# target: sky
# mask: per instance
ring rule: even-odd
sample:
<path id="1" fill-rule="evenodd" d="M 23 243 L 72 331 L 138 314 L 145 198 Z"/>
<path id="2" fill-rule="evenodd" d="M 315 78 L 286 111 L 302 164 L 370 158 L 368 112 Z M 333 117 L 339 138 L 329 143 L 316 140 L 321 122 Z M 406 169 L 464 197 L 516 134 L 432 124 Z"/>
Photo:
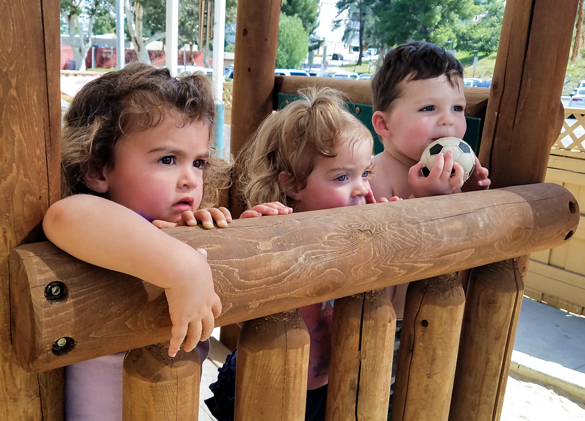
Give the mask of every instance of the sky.
<path id="1" fill-rule="evenodd" d="M 336 0 L 320 0 L 319 19 L 319 25 L 316 31 L 318 37 L 327 41 L 331 41 L 340 42 L 342 39 L 344 30 L 343 26 L 334 31 L 332 29 L 332 21 L 339 18 L 337 16 Z M 346 14 L 345 11 L 342 16 Z"/>

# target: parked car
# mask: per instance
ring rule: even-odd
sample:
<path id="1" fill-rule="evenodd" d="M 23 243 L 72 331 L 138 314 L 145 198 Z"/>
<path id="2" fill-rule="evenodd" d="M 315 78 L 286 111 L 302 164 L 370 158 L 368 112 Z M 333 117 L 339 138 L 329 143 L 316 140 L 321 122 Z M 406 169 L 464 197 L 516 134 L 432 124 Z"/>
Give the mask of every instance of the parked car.
<path id="1" fill-rule="evenodd" d="M 360 74 L 358 78 L 360 80 L 367 80 L 371 79 L 374 75 L 372 74 Z"/>
<path id="2" fill-rule="evenodd" d="M 225 66 L 224 69 L 224 77 L 226 78 L 233 79 L 234 66 Z"/>
<path id="3" fill-rule="evenodd" d="M 585 89 L 578 89 L 577 93 L 571 97 L 571 98 L 568 103 L 568 107 L 571 108 L 585 108 Z"/>
<path id="4" fill-rule="evenodd" d="M 309 73 L 303 70 L 291 69 L 275 69 L 275 75 L 294 76 L 310 76 Z"/>
<path id="5" fill-rule="evenodd" d="M 202 73 L 206 75 L 212 76 L 213 72 L 213 69 L 199 66 L 188 65 L 186 66 L 178 66 L 177 69 L 177 73 L 181 75 L 193 74 L 198 72 Z"/>
<path id="6" fill-rule="evenodd" d="M 369 47 L 364 53 L 365 56 L 371 56 L 378 55 L 378 51 L 377 48 Z"/>
<path id="7" fill-rule="evenodd" d="M 578 84 L 577 89 L 585 88 L 585 80 L 582 80 L 579 82 L 579 86 Z"/>
<path id="8" fill-rule="evenodd" d="M 465 78 L 463 79 L 464 83 L 464 86 L 467 87 L 472 87 L 477 86 L 477 84 L 481 82 L 481 79 L 473 78 Z"/>
<path id="9" fill-rule="evenodd" d="M 354 72 L 342 72 L 344 73 L 339 72 L 338 73 L 334 73 L 332 77 L 334 78 L 343 79 L 354 79 L 354 80 L 359 78 L 359 74 Z"/>
<path id="10" fill-rule="evenodd" d="M 475 86 L 478 87 L 487 87 L 487 88 L 491 87 L 492 83 L 491 79 L 490 81 L 482 81 L 478 82 Z"/>
<path id="11" fill-rule="evenodd" d="M 343 55 L 342 55 L 338 53 L 334 53 L 333 55 L 332 53 L 332 60 L 343 60 Z"/>

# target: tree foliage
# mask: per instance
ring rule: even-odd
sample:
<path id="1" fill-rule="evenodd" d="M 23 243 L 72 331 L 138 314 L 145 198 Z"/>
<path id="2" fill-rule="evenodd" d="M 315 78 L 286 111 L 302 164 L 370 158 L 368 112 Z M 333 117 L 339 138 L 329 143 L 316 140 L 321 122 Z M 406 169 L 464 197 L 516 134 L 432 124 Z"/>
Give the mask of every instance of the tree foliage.
<path id="1" fill-rule="evenodd" d="M 365 35 L 371 33 L 371 28 L 374 23 L 374 10 L 378 3 L 387 3 L 379 0 L 338 0 L 336 4 L 338 11 L 338 18 L 343 12 L 347 12 L 345 19 L 339 19 L 334 22 L 334 27 L 341 27 L 342 24 L 345 27 L 343 41 L 349 45 L 356 36 L 358 37 L 359 53 L 357 65 L 362 65 L 362 54 L 364 47 Z"/>
<path id="2" fill-rule="evenodd" d="M 279 24 L 279 32 L 276 63 L 276 67 L 281 68 L 298 68 L 305 58 L 308 50 L 308 34 L 304 28 L 302 21 L 298 16 L 287 16 L 281 12 Z"/>
<path id="3" fill-rule="evenodd" d="M 505 4 L 504 0 L 476 0 L 476 4 L 481 10 L 479 14 L 471 21 L 466 23 L 464 29 L 457 37 L 457 49 L 470 52 L 477 49 L 479 53 L 488 55 L 496 51 L 498 47 L 502 24 Z"/>
<path id="4" fill-rule="evenodd" d="M 322 42 L 317 36 L 315 32 L 318 26 L 319 4 L 319 0 L 283 0 L 281 8 L 281 12 L 288 16 L 298 16 L 303 24 L 304 29 L 309 35 L 309 50 L 315 50 L 321 46 Z"/>

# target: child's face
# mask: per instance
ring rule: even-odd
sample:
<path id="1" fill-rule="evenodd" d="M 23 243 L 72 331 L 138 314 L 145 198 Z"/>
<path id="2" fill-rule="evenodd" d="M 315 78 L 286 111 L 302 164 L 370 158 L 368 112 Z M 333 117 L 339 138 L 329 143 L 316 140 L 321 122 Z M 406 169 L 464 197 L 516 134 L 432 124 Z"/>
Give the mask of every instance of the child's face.
<path id="1" fill-rule="evenodd" d="M 336 150 L 338 156 L 331 158 L 319 156 L 313 170 L 306 181 L 306 186 L 296 194 L 294 198 L 296 202 L 295 212 L 327 209 L 355 205 L 366 204 L 366 196 L 370 188 L 369 179 L 371 165 L 372 145 L 368 139 L 351 144 L 345 140 Z"/>
<path id="2" fill-rule="evenodd" d="M 103 171 L 107 184 L 107 189 L 110 199 L 150 218 L 172 222 L 178 222 L 183 212 L 197 209 L 202 199 L 203 186 L 202 182 L 203 170 L 208 160 L 208 143 L 210 134 L 207 125 L 197 121 L 180 127 L 180 119 L 168 115 L 158 126 L 122 137 L 115 146 L 114 168 Z"/>
<path id="3" fill-rule="evenodd" d="M 413 164 L 418 162 L 425 148 L 436 139 L 450 136 L 462 138 L 466 130 L 466 123 L 464 113 L 466 102 L 463 82 L 460 77 L 454 78 L 455 86 L 451 85 L 446 76 L 442 75 L 436 78 L 420 80 L 413 80 L 403 83 L 403 91 L 401 96 L 393 103 L 388 111 L 384 112 L 386 124 L 389 132 L 389 138 L 384 140 L 384 146 L 401 161 L 404 157 Z"/>

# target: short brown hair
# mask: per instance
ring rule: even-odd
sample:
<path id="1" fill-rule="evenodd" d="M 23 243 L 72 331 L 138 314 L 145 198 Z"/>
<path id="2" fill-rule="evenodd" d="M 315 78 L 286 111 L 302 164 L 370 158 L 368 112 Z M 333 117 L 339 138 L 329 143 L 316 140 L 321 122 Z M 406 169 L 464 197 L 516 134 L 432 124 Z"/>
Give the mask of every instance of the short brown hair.
<path id="1" fill-rule="evenodd" d="M 76 95 L 64 117 L 62 136 L 62 197 L 82 193 L 95 194 L 84 184 L 84 178 L 88 171 L 99 171 L 105 168 L 114 166 L 114 147 L 123 135 L 157 126 L 168 115 L 178 116 L 185 124 L 201 120 L 210 130 L 210 164 L 214 164 L 219 158 L 212 159 L 213 148 L 211 144 L 215 111 L 215 106 L 210 81 L 202 74 L 195 74 L 180 78 L 173 77 L 167 68 L 158 68 L 140 63 L 131 63 L 120 70 L 108 73 L 87 83 Z"/>
<path id="2" fill-rule="evenodd" d="M 373 146 L 373 139 L 369 130 L 354 116 L 346 108 L 340 92 L 330 88 L 307 88 L 299 92 L 301 99 L 292 102 L 282 110 L 273 113 L 264 120 L 243 152 L 240 161 L 245 165 L 242 178 L 245 197 L 249 207 L 268 202 L 279 201 L 286 205 L 294 207 L 295 201 L 286 195 L 285 190 L 279 183 L 279 174 L 284 171 L 291 174 L 290 186 L 297 186 L 300 190 L 306 186 L 306 180 L 313 170 L 319 156 L 328 157 L 336 157 L 336 147 L 345 142 L 355 143 L 359 141 L 368 140 Z"/>
<path id="3" fill-rule="evenodd" d="M 463 68 L 459 61 L 442 47 L 432 43 L 426 42 L 413 41 L 408 43 L 397 46 L 386 54 L 382 67 L 377 71 L 371 82 L 372 90 L 372 104 L 375 111 L 386 111 L 402 93 L 401 82 L 405 81 L 429 79 L 445 75 L 450 83 L 455 86 L 454 77 L 463 77 Z"/>

